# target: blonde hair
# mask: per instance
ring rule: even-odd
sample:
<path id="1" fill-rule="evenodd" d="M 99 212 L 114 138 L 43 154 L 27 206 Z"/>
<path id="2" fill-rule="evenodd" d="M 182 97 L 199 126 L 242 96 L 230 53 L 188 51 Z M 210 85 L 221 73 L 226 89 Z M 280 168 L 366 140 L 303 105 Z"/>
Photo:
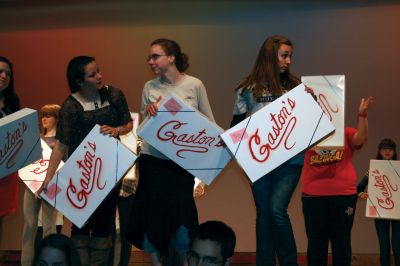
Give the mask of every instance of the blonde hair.
<path id="1" fill-rule="evenodd" d="M 60 105 L 56 104 L 47 104 L 43 106 L 42 106 L 39 113 L 39 120 L 40 130 L 40 134 L 42 137 L 47 133 L 47 129 L 43 127 L 42 123 L 41 121 L 43 117 L 53 117 L 56 119 L 56 123 L 58 122 L 58 118 L 59 112 L 61 108 Z"/>

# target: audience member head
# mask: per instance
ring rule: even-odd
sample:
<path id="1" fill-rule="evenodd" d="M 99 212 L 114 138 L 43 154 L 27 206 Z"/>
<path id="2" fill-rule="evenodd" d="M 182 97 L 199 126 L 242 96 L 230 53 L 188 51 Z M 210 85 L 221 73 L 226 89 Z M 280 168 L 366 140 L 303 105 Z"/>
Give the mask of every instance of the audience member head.
<path id="1" fill-rule="evenodd" d="M 54 265 L 65 266 L 81 266 L 78 253 L 71 239 L 66 236 L 62 234 L 51 234 L 46 237 L 41 241 L 39 246 L 35 254 L 33 266 L 50 266 Z"/>
<path id="2" fill-rule="evenodd" d="M 190 249 L 188 253 L 188 266 L 201 265 L 222 265 L 226 266 L 230 264 L 233 255 L 236 242 L 236 237 L 234 231 L 224 223 L 219 221 L 208 221 L 199 225 L 192 235 Z"/>

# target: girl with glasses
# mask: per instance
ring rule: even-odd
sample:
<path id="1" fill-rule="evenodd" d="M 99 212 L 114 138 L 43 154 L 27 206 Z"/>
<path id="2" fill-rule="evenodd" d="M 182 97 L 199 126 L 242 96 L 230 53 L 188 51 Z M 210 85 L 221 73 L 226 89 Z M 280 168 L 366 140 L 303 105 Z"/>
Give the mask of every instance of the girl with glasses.
<path id="1" fill-rule="evenodd" d="M 139 162 L 139 181 L 134 209 L 132 215 L 132 224 L 127 237 L 133 244 L 151 254 L 152 265 L 161 265 L 161 256 L 168 256 L 170 247 L 179 254 L 178 261 L 173 265 L 184 265 L 185 255 L 189 248 L 189 234 L 198 224 L 197 211 L 193 197 L 194 176 L 189 173 L 143 140 Z M 141 111 L 143 118 L 157 115 L 158 105 L 165 95 L 171 92 L 183 99 L 187 104 L 198 110 L 205 115 L 212 121 L 214 120 L 204 85 L 200 80 L 185 73 L 186 69 L 189 67 L 187 54 L 182 53 L 180 46 L 174 41 L 167 39 L 157 39 L 151 43 L 148 59 L 149 66 L 157 77 L 145 83 L 142 94 Z"/>

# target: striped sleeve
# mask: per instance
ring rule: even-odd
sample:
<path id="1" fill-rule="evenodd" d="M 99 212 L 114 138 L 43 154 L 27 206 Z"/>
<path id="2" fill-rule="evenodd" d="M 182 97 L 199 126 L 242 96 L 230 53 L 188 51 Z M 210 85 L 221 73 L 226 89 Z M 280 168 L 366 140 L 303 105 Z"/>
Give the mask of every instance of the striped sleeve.
<path id="1" fill-rule="evenodd" d="M 369 169 L 365 174 L 361 181 L 358 183 L 357 188 L 357 194 L 358 194 L 365 191 L 365 187 L 366 188 L 368 184 L 369 174 Z"/>

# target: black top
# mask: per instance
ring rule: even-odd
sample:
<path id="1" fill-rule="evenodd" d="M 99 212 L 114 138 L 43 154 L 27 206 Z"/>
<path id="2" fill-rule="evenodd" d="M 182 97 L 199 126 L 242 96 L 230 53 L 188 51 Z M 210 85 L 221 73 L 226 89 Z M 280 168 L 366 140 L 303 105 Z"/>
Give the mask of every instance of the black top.
<path id="1" fill-rule="evenodd" d="M 357 186 L 357 192 L 358 194 L 365 191 L 365 189 L 368 185 L 369 175 L 369 169 L 365 174 L 364 176 Z"/>
<path id="2" fill-rule="evenodd" d="M 57 140 L 55 137 L 56 136 L 53 136 L 49 137 L 42 137 L 42 138 L 51 149 L 53 149 Z"/>
<path id="3" fill-rule="evenodd" d="M 4 102 L 4 108 L 1 110 L 2 112 L 0 112 L 0 118 L 3 117 L 2 111 L 7 115 L 9 115 L 15 112 L 20 110 L 20 102 L 18 96 L 13 92 L 5 94 L 6 93 L 0 92 L 0 98 L 2 98 Z"/>
<path id="4" fill-rule="evenodd" d="M 108 86 L 101 89 L 100 93 L 110 104 L 110 105 L 90 111 L 85 111 L 80 103 L 71 95 L 65 100 L 59 113 L 59 121 L 58 119 L 56 138 L 65 145 L 69 146 L 68 156 L 70 156 L 96 124 L 103 125 L 108 125 L 112 127 L 122 126 L 132 120 L 130 115 L 128 106 L 124 95 L 121 90 Z"/>

